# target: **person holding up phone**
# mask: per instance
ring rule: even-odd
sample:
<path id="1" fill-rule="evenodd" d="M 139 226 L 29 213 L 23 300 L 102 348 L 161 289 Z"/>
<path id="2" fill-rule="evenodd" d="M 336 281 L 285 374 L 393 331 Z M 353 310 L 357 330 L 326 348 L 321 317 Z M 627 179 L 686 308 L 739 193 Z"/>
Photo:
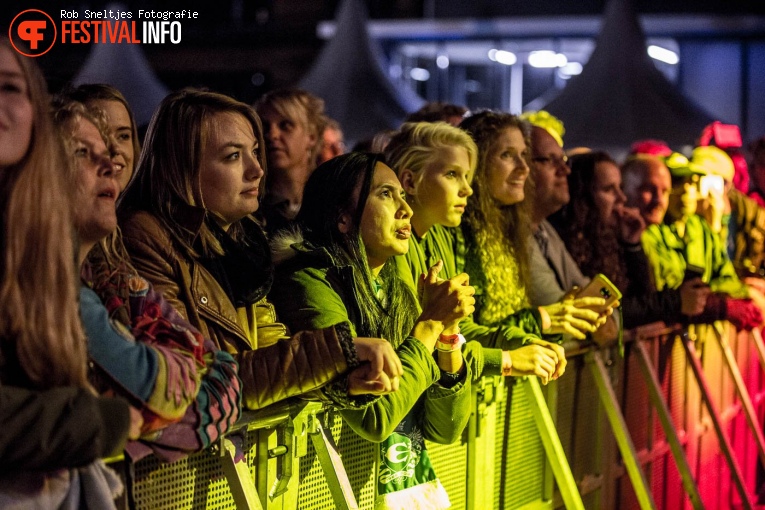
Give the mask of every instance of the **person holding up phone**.
<path id="1" fill-rule="evenodd" d="M 585 275 L 593 277 L 601 273 L 623 292 L 622 305 L 624 327 L 629 329 L 653 322 L 661 321 L 673 323 L 682 315 L 692 316 L 702 313 L 710 287 L 691 271 L 680 289 L 665 289 L 658 293 L 652 283 L 648 261 L 640 243 L 641 236 L 647 225 L 637 208 L 625 207 L 626 197 L 622 191 L 622 179 L 620 170 L 615 161 L 605 152 L 593 151 L 570 157 L 571 171 L 568 180 L 571 195 L 577 197 L 550 218 L 577 264 Z"/>

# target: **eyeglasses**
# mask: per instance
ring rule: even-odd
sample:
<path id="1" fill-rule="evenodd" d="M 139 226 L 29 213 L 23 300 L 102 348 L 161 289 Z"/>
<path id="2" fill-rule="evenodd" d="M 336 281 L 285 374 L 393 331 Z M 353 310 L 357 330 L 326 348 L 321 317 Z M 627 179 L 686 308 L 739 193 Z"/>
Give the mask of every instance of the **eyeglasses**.
<path id="1" fill-rule="evenodd" d="M 531 158 L 533 162 L 541 164 L 552 164 L 555 166 L 566 165 L 568 161 L 568 157 L 564 154 L 562 155 L 553 155 L 533 157 Z"/>

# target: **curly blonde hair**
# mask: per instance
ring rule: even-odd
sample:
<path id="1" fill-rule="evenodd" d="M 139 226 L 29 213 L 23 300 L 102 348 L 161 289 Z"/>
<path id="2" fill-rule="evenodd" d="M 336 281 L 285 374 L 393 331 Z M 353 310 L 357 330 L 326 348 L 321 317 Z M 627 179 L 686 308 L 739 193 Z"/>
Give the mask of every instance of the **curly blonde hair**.
<path id="1" fill-rule="evenodd" d="M 478 148 L 478 160 L 473 185 L 473 194 L 469 199 L 463 222 L 467 244 L 466 269 L 472 278 L 480 277 L 476 284 L 484 286 L 485 290 L 476 308 L 476 318 L 481 323 L 492 324 L 529 305 L 527 289 L 530 279 L 528 244 L 531 235 L 530 218 L 530 200 L 507 206 L 500 205 L 493 197 L 488 182 L 489 160 L 502 131 L 511 128 L 517 129 L 523 134 L 526 145 L 530 146 L 530 126 L 518 117 L 510 114 L 488 111 L 483 111 L 465 119 L 459 126 L 471 135 Z M 534 182 L 528 177 L 525 184 L 525 196 L 532 196 Z"/>

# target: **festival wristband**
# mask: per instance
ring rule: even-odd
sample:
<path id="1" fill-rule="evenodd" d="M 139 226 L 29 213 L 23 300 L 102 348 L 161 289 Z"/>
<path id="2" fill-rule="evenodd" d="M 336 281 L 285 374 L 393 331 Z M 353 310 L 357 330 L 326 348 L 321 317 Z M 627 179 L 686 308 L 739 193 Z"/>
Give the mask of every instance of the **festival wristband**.
<path id="1" fill-rule="evenodd" d="M 462 334 L 458 333 L 459 334 L 447 335 L 440 335 L 436 345 L 437 350 L 442 351 L 450 352 L 451 351 L 458 350 L 466 343 L 466 339 Z"/>

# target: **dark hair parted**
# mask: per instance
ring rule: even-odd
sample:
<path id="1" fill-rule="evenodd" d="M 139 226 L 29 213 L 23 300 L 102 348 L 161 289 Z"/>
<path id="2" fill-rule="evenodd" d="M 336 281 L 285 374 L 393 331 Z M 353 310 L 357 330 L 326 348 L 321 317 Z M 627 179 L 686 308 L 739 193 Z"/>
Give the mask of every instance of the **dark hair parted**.
<path id="1" fill-rule="evenodd" d="M 200 179 L 201 165 L 204 151 L 211 132 L 216 128 L 211 119 L 218 114 L 239 114 L 250 122 L 259 145 L 259 163 L 266 173 L 265 147 L 261 122 L 253 108 L 228 96 L 203 90 L 186 89 L 168 95 L 162 102 L 151 119 L 135 175 L 126 189 L 120 201 L 119 209 L 143 209 L 153 214 L 168 232 L 191 254 L 196 253 L 187 238 L 179 235 L 183 229 L 178 221 L 180 206 L 190 206 L 204 208 Z M 199 230 L 199 240 L 203 254 L 207 256 L 224 254 L 221 244 L 206 224 Z M 241 226 L 238 221 L 229 228 L 228 232 L 235 240 L 241 233 Z M 260 182 L 261 197 L 264 189 L 265 175 Z M 215 215 L 215 211 L 206 210 L 209 219 Z"/>
<path id="2" fill-rule="evenodd" d="M 475 176 L 472 184 L 473 194 L 469 199 L 463 221 L 469 233 L 468 242 L 475 246 L 469 247 L 476 255 L 482 272 L 486 277 L 485 302 L 480 313 L 482 322 L 490 323 L 501 319 L 527 305 L 527 289 L 530 279 L 530 264 L 528 250 L 528 243 L 531 236 L 530 217 L 531 197 L 533 193 L 533 183 L 530 176 L 526 179 L 524 190 L 526 199 L 514 205 L 501 205 L 492 196 L 488 181 L 491 159 L 502 131 L 508 129 L 518 129 L 523 135 L 526 145 L 530 148 L 530 126 L 517 116 L 500 112 L 482 111 L 464 119 L 459 127 L 470 133 L 478 148 L 478 159 Z M 515 274 L 510 273 L 510 268 L 516 268 Z"/>
<path id="3" fill-rule="evenodd" d="M 626 290 L 629 283 L 622 247 L 616 230 L 601 221 L 599 211 L 595 203 L 594 196 L 596 189 L 596 168 L 599 163 L 610 163 L 617 167 L 617 163 L 605 152 L 600 150 L 572 156 L 569 160 L 571 172 L 568 178 L 570 196 L 575 198 L 549 218 L 560 234 L 567 248 L 577 264 L 585 275 L 592 277 L 599 273 L 604 273 L 619 289 Z"/>
<path id="4" fill-rule="evenodd" d="M 407 285 L 399 278 L 393 258 L 386 261 L 376 280 L 369 266 L 359 227 L 370 192 L 376 165 L 381 161 L 381 155 L 355 152 L 336 157 L 320 165 L 312 174 L 305 186 L 304 198 L 297 221 L 303 231 L 304 238 L 315 246 L 325 248 L 337 266 L 350 266 L 355 276 L 349 284 L 348 294 L 356 297 L 355 302 L 345 304 L 354 307 L 359 321 L 355 326 L 359 335 L 386 338 L 397 346 L 408 336 L 417 316 L 417 306 L 415 297 Z M 338 225 L 340 218 L 346 214 L 350 216 L 352 223 L 347 233 L 340 232 Z M 376 285 L 380 285 L 383 299 L 377 298 Z"/>

